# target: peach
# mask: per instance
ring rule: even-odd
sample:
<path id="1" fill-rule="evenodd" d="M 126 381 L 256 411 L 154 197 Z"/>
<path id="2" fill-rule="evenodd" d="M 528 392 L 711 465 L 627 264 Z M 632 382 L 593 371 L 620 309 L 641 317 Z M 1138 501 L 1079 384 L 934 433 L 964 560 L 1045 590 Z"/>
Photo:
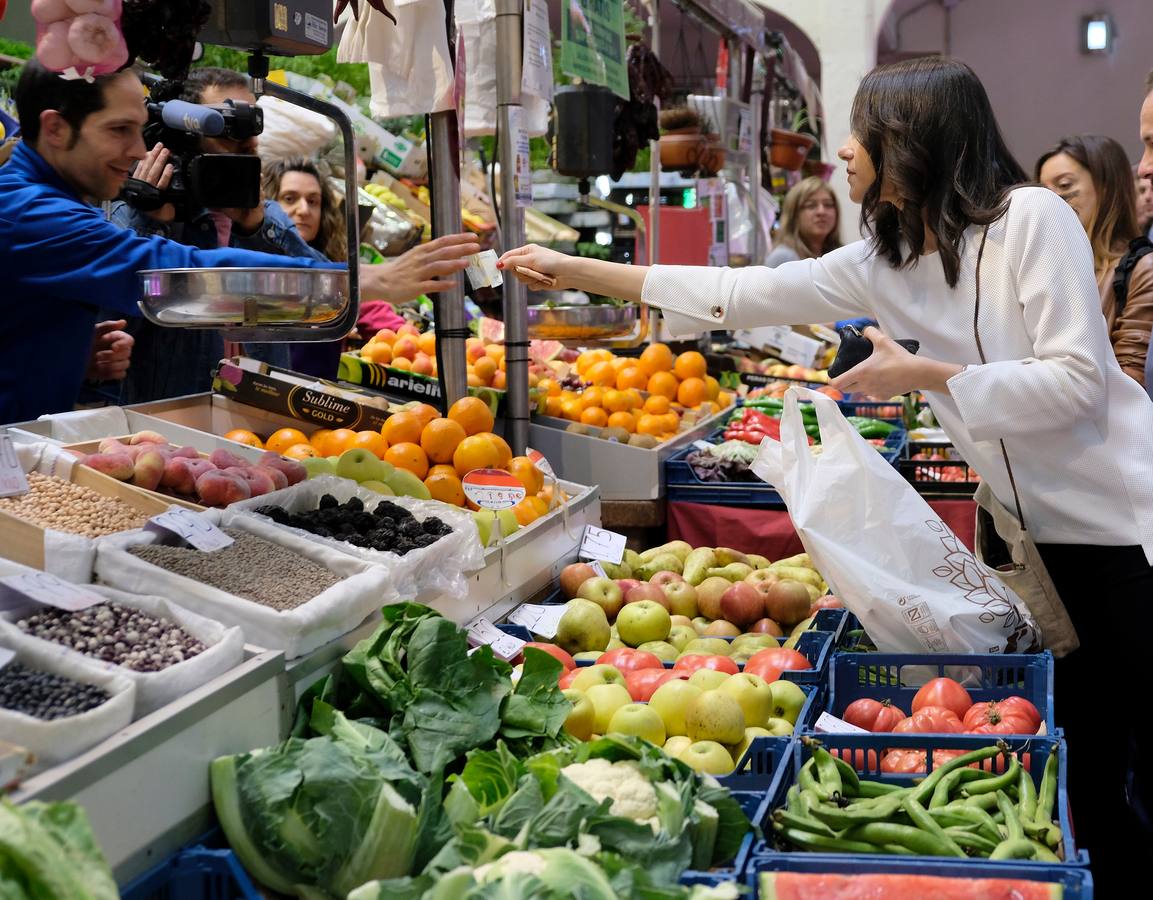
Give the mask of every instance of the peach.
<path id="1" fill-rule="evenodd" d="M 226 474 L 232 475 L 246 482 L 250 491 L 250 496 L 261 496 L 275 490 L 275 483 L 262 467 L 251 466 L 227 468 L 223 470 Z"/>
<path id="2" fill-rule="evenodd" d="M 195 447 L 189 446 L 183 446 L 177 449 L 171 451 L 169 459 L 179 457 L 191 459 L 200 459 L 200 453 Z"/>
<path id="3" fill-rule="evenodd" d="M 127 481 L 132 479 L 134 475 L 134 461 L 127 453 L 110 451 L 86 456 L 81 459 L 82 463 L 97 471 L 122 481 Z"/>
<path id="4" fill-rule="evenodd" d="M 155 490 L 159 485 L 165 469 L 166 461 L 163 455 L 155 450 L 150 450 L 141 454 L 136 458 L 132 483 L 136 486 L 149 490 Z"/>
<path id="5" fill-rule="evenodd" d="M 393 359 L 404 358 L 414 360 L 419 352 L 419 347 L 417 341 L 412 337 L 406 336 L 397 340 L 393 347 Z"/>
<path id="6" fill-rule="evenodd" d="M 266 452 L 259 461 L 259 465 L 279 470 L 286 476 L 288 485 L 293 485 L 308 478 L 308 471 L 301 462 L 283 457 L 273 452 Z"/>
<path id="7" fill-rule="evenodd" d="M 166 445 L 170 442 L 165 437 L 154 431 L 144 430 L 131 435 L 129 439 L 130 444 L 152 443 Z"/>
<path id="8" fill-rule="evenodd" d="M 430 375 L 434 374 L 435 368 L 433 361 L 427 354 L 422 353 L 418 353 L 413 362 L 411 371 L 416 374 L 426 375 Z"/>
<path id="9" fill-rule="evenodd" d="M 249 483 L 233 474 L 220 470 L 213 470 L 205 473 L 196 480 L 195 487 L 203 504 L 210 506 L 223 507 L 240 500 L 247 499 L 252 496 Z"/>
<path id="10" fill-rule="evenodd" d="M 213 465 L 220 469 L 237 468 L 245 468 L 251 465 L 249 461 L 230 452 L 224 449 L 217 449 L 212 452 L 209 458 Z"/>
<path id="11" fill-rule="evenodd" d="M 273 482 L 273 490 L 279 490 L 288 487 L 288 480 L 286 474 L 279 469 L 268 466 L 260 465 L 252 467 L 251 471 L 265 475 Z"/>

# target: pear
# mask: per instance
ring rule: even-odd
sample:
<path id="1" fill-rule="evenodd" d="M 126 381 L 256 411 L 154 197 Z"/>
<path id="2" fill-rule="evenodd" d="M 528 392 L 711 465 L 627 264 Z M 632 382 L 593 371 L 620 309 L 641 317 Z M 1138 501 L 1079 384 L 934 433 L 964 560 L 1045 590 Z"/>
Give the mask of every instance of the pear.
<path id="1" fill-rule="evenodd" d="M 697 586 L 708 577 L 708 570 L 715 567 L 718 562 L 713 548 L 699 548 L 691 551 L 685 559 L 682 574 L 686 581 L 693 586 Z"/>
<path id="2" fill-rule="evenodd" d="M 559 621 L 555 643 L 571 654 L 592 651 L 604 651 L 610 640 L 610 627 L 603 609 L 592 601 L 576 598 L 566 603 L 566 608 Z"/>
<path id="3" fill-rule="evenodd" d="M 719 577 L 734 582 L 742 581 L 755 570 L 746 563 L 737 562 L 733 562 L 719 568 L 710 568 L 707 573 L 707 577 Z"/>
<path id="4" fill-rule="evenodd" d="M 820 574 L 811 568 L 789 565 L 785 565 L 782 561 L 770 565 L 770 570 L 778 574 L 781 579 L 792 580 L 809 584 L 819 589 L 823 583 Z"/>
<path id="5" fill-rule="evenodd" d="M 431 499 L 431 493 L 421 480 L 412 473 L 404 469 L 397 468 L 383 480 L 397 495 L 426 500 Z"/>
<path id="6" fill-rule="evenodd" d="M 767 558 L 763 556 L 755 554 L 748 554 L 747 560 L 748 564 L 752 565 L 756 569 L 761 569 L 769 567 L 771 565 L 771 561 Z"/>
<path id="7" fill-rule="evenodd" d="M 806 568 L 813 568 L 810 556 L 806 553 L 802 553 L 794 556 L 776 561 L 775 565 L 782 566 L 794 566 Z"/>
<path id="8" fill-rule="evenodd" d="M 641 562 L 646 562 L 654 557 L 663 553 L 671 553 L 677 557 L 683 565 L 686 558 L 693 550 L 692 546 L 686 542 L 678 540 L 666 543 L 658 547 L 652 548 L 641 553 L 640 558 Z"/>
<path id="9" fill-rule="evenodd" d="M 663 571 L 669 571 L 682 575 L 683 567 L 681 559 L 672 553 L 661 553 L 643 562 L 636 571 L 637 577 L 645 581 L 649 580 L 657 573 Z"/>
<path id="10" fill-rule="evenodd" d="M 621 564 L 615 564 L 603 561 L 602 560 L 601 565 L 607 577 L 614 580 L 621 579 L 630 579 L 634 577 L 634 572 L 633 567 L 622 560 Z"/>
<path id="11" fill-rule="evenodd" d="M 748 563 L 748 557 L 742 552 L 726 547 L 716 547 L 715 552 L 719 566 L 727 566 L 732 563 Z"/>
<path id="12" fill-rule="evenodd" d="M 635 571 L 641 563 L 640 553 L 626 548 L 624 552 L 622 563 L 627 565 Z"/>

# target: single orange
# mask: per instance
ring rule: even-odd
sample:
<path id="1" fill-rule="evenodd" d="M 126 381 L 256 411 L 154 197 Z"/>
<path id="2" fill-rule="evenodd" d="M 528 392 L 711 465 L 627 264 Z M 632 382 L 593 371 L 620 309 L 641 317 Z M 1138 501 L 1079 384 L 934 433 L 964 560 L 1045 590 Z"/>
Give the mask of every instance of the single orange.
<path id="1" fill-rule="evenodd" d="M 320 428 L 312 432 L 309 439 L 310 444 L 318 451 L 318 455 L 323 455 L 324 443 L 332 432 L 332 429 Z"/>
<path id="2" fill-rule="evenodd" d="M 670 398 L 662 395 L 654 395 L 646 399 L 643 405 L 644 412 L 655 415 L 661 415 L 668 412 L 670 408 Z"/>
<path id="3" fill-rule="evenodd" d="M 610 413 L 626 411 L 631 408 L 631 398 L 625 391 L 613 389 L 609 389 L 604 392 L 601 405 Z"/>
<path id="4" fill-rule="evenodd" d="M 562 417 L 562 399 L 558 396 L 548 396 L 546 399 L 546 407 L 545 409 L 546 415 L 554 417 Z"/>
<path id="5" fill-rule="evenodd" d="M 610 361 L 614 372 L 618 375 L 627 368 L 635 367 L 636 363 L 635 359 L 627 357 L 616 357 Z"/>
<path id="6" fill-rule="evenodd" d="M 356 436 L 351 443 L 351 448 L 362 448 L 370 451 L 379 458 L 383 459 L 388 449 L 389 445 L 387 441 L 379 432 L 367 430 L 356 432 Z"/>
<path id="7" fill-rule="evenodd" d="M 603 388 L 598 386 L 594 386 L 585 389 L 579 396 L 582 409 L 586 409 L 603 406 L 605 392 Z"/>
<path id="8" fill-rule="evenodd" d="M 264 443 L 259 436 L 250 430 L 238 428 L 228 431 L 223 438 L 243 444 L 261 449 L 265 447 Z"/>
<path id="9" fill-rule="evenodd" d="M 637 410 L 641 409 L 644 406 L 645 400 L 639 389 L 631 388 L 624 391 L 630 397 L 630 409 Z"/>
<path id="10" fill-rule="evenodd" d="M 641 415 L 637 422 L 636 433 L 656 436 L 662 434 L 664 430 L 663 416 L 645 413 Z"/>
<path id="11" fill-rule="evenodd" d="M 311 444 L 305 443 L 291 446 L 282 451 L 281 455 L 289 459 L 302 460 L 300 459 L 319 456 L 318 452 Z"/>
<path id="12" fill-rule="evenodd" d="M 422 426 L 425 426 L 434 419 L 441 417 L 440 411 L 433 405 L 426 403 L 416 403 L 407 406 L 401 411 L 410 412 L 416 415 L 421 422 Z"/>
<path id="13" fill-rule="evenodd" d="M 720 384 L 718 380 L 712 376 L 705 376 L 705 381 L 707 389 L 707 398 L 714 401 L 717 400 L 720 393 Z"/>
<path id="14" fill-rule="evenodd" d="M 542 473 L 528 457 L 518 456 L 511 459 L 507 468 L 509 473 L 521 481 L 529 495 L 535 495 L 544 487 L 544 477 Z"/>
<path id="15" fill-rule="evenodd" d="M 702 378 L 696 377 L 688 377 L 679 384 L 677 395 L 677 401 L 685 407 L 694 408 L 698 406 L 708 398 L 708 386 Z"/>
<path id="16" fill-rule="evenodd" d="M 611 362 L 603 361 L 594 364 L 587 370 L 583 377 L 595 385 L 602 386 L 606 386 L 615 385 L 617 377 Z"/>
<path id="17" fill-rule="evenodd" d="M 630 411 L 619 411 L 611 414 L 608 418 L 607 425 L 613 428 L 622 428 L 631 434 L 635 433 L 637 425 L 636 419 Z"/>
<path id="18" fill-rule="evenodd" d="M 491 384 L 493 378 L 498 370 L 497 362 L 490 357 L 486 356 L 477 360 L 473 365 L 473 371 L 482 382 L 487 385 Z"/>
<path id="19" fill-rule="evenodd" d="M 430 356 L 435 356 L 436 352 L 436 338 L 434 332 L 430 331 L 422 334 L 417 338 L 418 347 L 421 351 Z"/>
<path id="20" fill-rule="evenodd" d="M 466 437 L 457 447 L 453 457 L 453 465 L 458 475 L 463 478 L 470 471 L 480 468 L 498 468 L 501 456 L 500 451 L 495 443 L 486 436 L 479 434 Z"/>
<path id="21" fill-rule="evenodd" d="M 561 392 L 561 386 L 555 379 L 549 378 L 544 378 L 537 384 L 538 388 L 546 392 L 548 396 L 559 396 Z"/>
<path id="22" fill-rule="evenodd" d="M 659 371 L 651 376 L 648 383 L 648 393 L 663 396 L 669 399 L 670 401 L 676 397 L 678 386 L 678 380 L 671 372 L 663 371 Z"/>
<path id="23" fill-rule="evenodd" d="M 270 435 L 265 444 L 265 449 L 274 452 L 279 453 L 291 446 L 303 443 L 309 443 L 308 437 L 297 428 L 288 427 L 279 429 Z"/>
<path id="24" fill-rule="evenodd" d="M 453 465 L 449 464 L 437 464 L 430 466 L 428 474 L 429 477 L 439 474 L 450 474 L 455 475 L 456 471 Z"/>
<path id="25" fill-rule="evenodd" d="M 690 378 L 704 378 L 707 370 L 707 363 L 704 356 L 696 351 L 687 351 L 677 356 L 674 362 L 673 371 L 676 376 L 682 380 Z"/>
<path id="26" fill-rule="evenodd" d="M 578 375 L 583 376 L 586 370 L 598 360 L 593 355 L 593 351 L 583 351 L 578 356 L 575 362 L 576 371 Z"/>
<path id="27" fill-rule="evenodd" d="M 421 434 L 420 443 L 432 463 L 447 463 L 451 461 L 457 447 L 467 436 L 463 427 L 456 421 L 445 418 L 437 418 L 428 423 Z"/>
<path id="28" fill-rule="evenodd" d="M 581 401 L 575 398 L 570 399 L 565 399 L 561 401 L 561 416 L 572 421 L 579 421 L 583 408 Z"/>
<path id="29" fill-rule="evenodd" d="M 402 411 L 393 414 L 385 422 L 381 429 L 382 434 L 391 447 L 402 443 L 419 443 L 423 428 L 422 419 L 413 411 Z"/>
<path id="30" fill-rule="evenodd" d="M 483 432 L 491 431 L 495 420 L 492 411 L 484 401 L 476 397 L 469 397 L 458 399 L 448 410 L 447 417 L 461 425 L 467 435 L 473 435 Z"/>
<path id="31" fill-rule="evenodd" d="M 619 389 L 624 390 L 631 388 L 642 390 L 647 389 L 648 377 L 635 363 L 635 361 L 629 361 L 633 364 L 621 371 L 617 376 L 616 385 Z"/>
<path id="32" fill-rule="evenodd" d="M 725 391 L 719 391 L 716 401 L 722 409 L 727 407 L 734 402 L 734 395 Z"/>
<path id="33" fill-rule="evenodd" d="M 583 410 L 581 416 L 580 421 L 582 424 L 599 427 L 607 426 L 608 416 L 605 410 L 600 407 L 590 407 Z"/>
<path id="34" fill-rule="evenodd" d="M 535 506 L 529 502 L 527 497 L 511 509 L 517 521 L 522 527 L 530 525 L 533 522 L 541 515 Z"/>
<path id="35" fill-rule="evenodd" d="M 674 434 L 679 430 L 680 424 L 680 418 L 676 413 L 670 412 L 660 417 L 663 424 L 662 433 Z"/>
<path id="36" fill-rule="evenodd" d="M 513 457 L 511 448 L 505 440 L 500 436 L 491 432 L 485 432 L 478 436 L 485 437 L 489 439 L 497 449 L 498 453 L 498 468 L 506 469 Z"/>
<path id="37" fill-rule="evenodd" d="M 461 481 L 454 469 L 447 473 L 443 472 L 432 473 L 423 481 L 431 494 L 432 499 L 458 506 L 463 506 L 465 502 L 465 496 Z"/>
<path id="38" fill-rule="evenodd" d="M 395 357 L 389 367 L 396 369 L 406 371 L 411 371 L 413 363 L 411 359 L 403 357 Z"/>
<path id="39" fill-rule="evenodd" d="M 333 431 L 324 439 L 322 455 L 327 456 L 338 456 L 351 447 L 356 437 L 356 432 L 346 428 L 341 428 Z"/>
<path id="40" fill-rule="evenodd" d="M 396 467 L 409 471 L 422 480 L 428 475 L 429 461 L 424 451 L 418 444 L 410 442 L 401 442 L 390 447 L 383 458 Z"/>
<path id="41" fill-rule="evenodd" d="M 535 494 L 530 494 L 522 502 L 535 509 L 539 517 L 547 515 L 549 509 L 549 505 L 546 499 Z"/>
<path id="42" fill-rule="evenodd" d="M 668 346 L 662 343 L 652 343 L 642 352 L 638 363 L 641 370 L 650 377 L 658 372 L 670 372 L 674 364 L 674 358 Z"/>

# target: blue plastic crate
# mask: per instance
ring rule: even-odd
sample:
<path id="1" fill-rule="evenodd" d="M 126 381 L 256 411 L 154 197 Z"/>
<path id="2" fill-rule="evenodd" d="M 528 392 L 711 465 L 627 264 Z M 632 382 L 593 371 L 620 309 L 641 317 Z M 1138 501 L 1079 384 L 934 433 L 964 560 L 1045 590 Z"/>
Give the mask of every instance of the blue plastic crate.
<path id="1" fill-rule="evenodd" d="M 932 758 L 934 750 L 955 750 L 966 752 L 1004 741 L 1010 751 L 1029 754 L 1028 770 L 1039 788 L 1047 758 L 1056 751 L 1059 760 L 1058 785 L 1055 807 L 1056 818 L 1063 836 L 1064 862 L 1060 865 L 1080 867 L 1089 865 L 1088 853 L 1077 849 L 1069 816 L 1067 786 L 1067 757 L 1065 743 L 1061 735 L 1021 737 L 1016 736 L 895 734 L 822 734 L 819 741 L 831 752 L 836 752 L 866 778 L 906 786 L 922 778 L 923 774 L 892 774 L 881 772 L 880 763 L 886 752 L 895 749 L 925 750 L 929 772 L 933 767 Z M 785 804 L 787 791 L 796 780 L 802 766 L 810 755 L 804 741 L 798 740 L 793 745 L 792 772 L 778 783 L 777 790 L 766 808 L 766 816 L 758 822 L 766 836 L 754 849 L 753 858 L 768 857 L 775 860 L 797 856 L 808 858 L 815 854 L 778 849 L 772 839 L 771 812 Z M 1053 864 L 1030 861 L 995 862 L 976 860 L 979 864 L 996 867 L 1012 864 L 1045 870 Z M 829 854 L 838 858 L 857 860 L 875 858 L 870 855 L 852 854 Z M 929 860 L 937 857 L 904 857 L 910 859 Z"/>
<path id="2" fill-rule="evenodd" d="M 857 616 L 850 611 L 846 611 L 845 621 L 836 643 L 836 650 L 850 652 L 875 652 L 874 645 Z"/>
<path id="3" fill-rule="evenodd" d="M 929 654 L 835 653 L 830 664 L 828 709 L 834 715 L 841 718 L 848 704 L 862 698 L 888 701 L 908 714 L 919 687 L 931 678 L 948 676 L 962 683 L 975 703 L 1001 700 L 1013 695 L 1021 696 L 1037 706 L 1048 733 L 1055 731 L 1054 708 L 1054 669 L 1052 653 L 1045 651 L 1037 654 Z"/>
<path id="4" fill-rule="evenodd" d="M 850 614 L 843 608 L 827 608 L 819 610 L 815 615 L 811 630 L 828 632 L 833 635 L 834 649 L 838 645 Z"/>
<path id="5" fill-rule="evenodd" d="M 781 781 L 789 776 L 792 759 L 793 740 L 785 738 L 761 738 L 754 741 L 745 757 L 750 771 L 722 777 L 718 780 L 731 791 L 756 829 L 757 823 L 765 819 L 767 803 L 775 795 Z M 740 881 L 759 839 L 758 833 L 749 833 L 745 838 L 732 865 L 705 871 L 688 869 L 682 876 L 682 884 L 715 884 L 725 881 Z"/>
<path id="6" fill-rule="evenodd" d="M 761 873 L 771 871 L 844 875 L 888 874 L 978 879 L 1000 878 L 1029 880 L 1062 885 L 1064 900 L 1093 900 L 1093 880 L 1089 869 L 1037 864 L 1024 865 L 1008 862 L 987 864 L 979 860 L 941 860 L 925 858 L 914 862 L 895 857 L 850 857 L 803 853 L 798 853 L 787 856 L 753 857 L 746 872 L 746 883 L 753 888 L 752 897 L 759 897 L 759 877 Z"/>
<path id="7" fill-rule="evenodd" d="M 131 882 L 121 893 L 122 900 L 261 900 L 262 896 L 244 870 L 235 854 L 230 849 L 211 849 L 202 845 L 181 850 L 168 860 Z"/>

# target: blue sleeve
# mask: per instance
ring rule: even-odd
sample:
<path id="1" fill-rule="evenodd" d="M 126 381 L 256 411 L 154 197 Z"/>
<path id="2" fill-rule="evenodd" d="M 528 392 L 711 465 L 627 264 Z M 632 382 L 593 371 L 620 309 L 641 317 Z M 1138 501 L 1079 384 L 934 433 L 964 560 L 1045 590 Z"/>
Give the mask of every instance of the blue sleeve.
<path id="1" fill-rule="evenodd" d="M 171 232 L 168 223 L 157 220 L 136 209 L 123 201 L 117 201 L 112 204 L 108 220 L 120 227 L 129 229 L 142 236 L 156 236 L 171 238 Z"/>
<path id="2" fill-rule="evenodd" d="M 47 202 L 24 209 L 17 228 L 7 229 L 12 241 L 4 254 L 22 285 L 50 296 L 69 299 L 84 298 L 86 302 L 138 317 L 137 302 L 141 294 L 137 272 L 148 269 L 229 267 L 344 268 L 343 264 L 324 263 L 313 258 L 278 255 L 229 248 L 204 250 L 188 247 L 157 236 L 142 237 L 105 219 L 100 211 L 74 203 L 58 204 Z"/>
<path id="3" fill-rule="evenodd" d="M 234 246 L 248 250 L 310 258 L 320 261 L 328 261 L 324 255 L 307 244 L 299 234 L 292 222 L 276 202 L 269 200 L 264 203 L 265 216 L 262 225 L 254 234 L 246 236 L 240 234 L 234 229 L 232 233 L 232 242 Z"/>

